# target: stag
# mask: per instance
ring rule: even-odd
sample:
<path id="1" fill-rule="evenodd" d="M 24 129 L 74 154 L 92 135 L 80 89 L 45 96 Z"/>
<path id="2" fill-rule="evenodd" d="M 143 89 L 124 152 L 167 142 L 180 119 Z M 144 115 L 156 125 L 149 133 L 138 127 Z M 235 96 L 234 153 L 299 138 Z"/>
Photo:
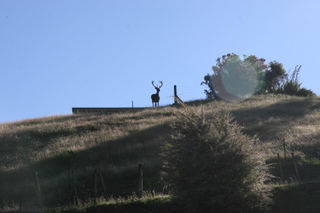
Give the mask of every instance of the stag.
<path id="1" fill-rule="evenodd" d="M 160 83 L 161 85 L 160 86 L 156 86 L 154 85 L 154 81 L 152 81 L 152 85 L 153 85 L 157 92 L 156 94 L 152 94 L 151 96 L 153 107 L 159 107 L 159 103 L 160 97 L 159 95 L 160 89 L 163 85 L 163 83 L 161 80 Z"/>

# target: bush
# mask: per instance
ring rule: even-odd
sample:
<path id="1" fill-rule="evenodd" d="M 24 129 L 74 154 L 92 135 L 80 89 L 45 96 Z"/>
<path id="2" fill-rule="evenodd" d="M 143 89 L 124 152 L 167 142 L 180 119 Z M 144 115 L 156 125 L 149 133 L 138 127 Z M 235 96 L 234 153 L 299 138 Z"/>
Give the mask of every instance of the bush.
<path id="1" fill-rule="evenodd" d="M 316 94 L 311 90 L 309 90 L 305 88 L 302 88 L 298 91 L 297 96 L 312 97 L 316 96 Z"/>
<path id="2" fill-rule="evenodd" d="M 300 66 L 296 66 L 295 69 L 292 74 L 290 80 L 287 75 L 285 82 L 284 82 L 282 86 L 276 90 L 276 94 L 277 93 L 292 95 L 308 97 L 316 96 L 316 94 L 311 90 L 309 90 L 305 88 L 301 88 L 301 82 L 300 84 L 298 78 L 301 67 L 301 64 Z"/>
<path id="3" fill-rule="evenodd" d="M 215 111 L 210 115 L 206 115 L 198 108 L 191 108 L 185 107 L 176 111 L 177 120 L 172 124 L 173 133 L 171 141 L 166 142 L 162 152 L 163 162 L 163 178 L 171 188 L 174 195 L 177 195 L 185 209 L 182 211 L 197 212 L 258 212 L 266 209 L 270 201 L 271 192 L 269 187 L 264 184 L 268 176 L 265 165 L 263 160 L 258 157 L 253 149 L 253 140 L 241 133 L 241 128 L 234 122 L 229 112 Z"/>

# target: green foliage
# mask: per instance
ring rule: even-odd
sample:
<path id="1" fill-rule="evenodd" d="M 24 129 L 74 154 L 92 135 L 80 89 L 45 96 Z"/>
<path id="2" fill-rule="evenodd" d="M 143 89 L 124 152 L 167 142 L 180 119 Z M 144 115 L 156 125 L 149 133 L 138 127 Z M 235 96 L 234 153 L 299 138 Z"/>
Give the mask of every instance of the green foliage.
<path id="1" fill-rule="evenodd" d="M 285 82 L 281 85 L 282 86 L 275 91 L 277 93 L 292 95 L 310 97 L 317 95 L 310 90 L 308 90 L 305 88 L 301 88 L 301 84 L 303 83 L 299 83 L 299 79 L 298 78 L 301 67 L 301 65 L 299 66 L 297 65 L 290 78 L 287 75 Z"/>
<path id="2" fill-rule="evenodd" d="M 313 91 L 305 88 L 302 88 L 298 91 L 297 96 L 311 97 L 315 97 L 316 95 Z"/>
<path id="3" fill-rule="evenodd" d="M 208 89 L 205 89 L 204 92 L 206 94 L 206 98 L 209 99 L 213 99 L 217 98 L 217 96 L 213 88 L 212 80 L 212 76 L 210 74 L 206 74 L 208 75 L 204 76 L 204 81 L 200 83 L 202 84 L 200 85 L 207 85 L 208 87 Z"/>
<path id="4" fill-rule="evenodd" d="M 248 56 L 243 54 L 243 59 L 238 55 L 233 53 L 231 54 L 223 55 L 222 57 L 217 59 L 217 64 L 212 67 L 213 75 L 208 74 L 204 77 L 204 81 L 200 84 L 209 86 L 209 90 L 205 90 L 206 95 L 208 99 L 215 98 L 219 97 L 220 98 L 231 102 L 238 101 L 237 99 L 243 99 L 249 96 L 260 92 L 264 85 L 264 72 L 267 67 L 264 63 L 266 59 L 260 58 L 260 59 L 253 55 Z"/>
<path id="5" fill-rule="evenodd" d="M 274 93 L 281 85 L 281 84 L 287 77 L 288 76 L 285 69 L 284 69 L 282 64 L 276 61 L 273 61 L 269 63 L 269 69 L 266 71 L 265 76 L 265 90 L 270 93 Z"/>
<path id="6" fill-rule="evenodd" d="M 206 116 L 204 111 L 198 109 L 185 107 L 176 111 L 176 120 L 172 125 L 173 130 L 172 139 L 166 143 L 163 149 L 164 170 L 163 175 L 164 179 L 171 187 L 174 194 L 181 198 L 181 205 L 185 206 L 185 210 L 191 212 L 205 212 L 209 211 L 230 212 L 256 212 L 265 209 L 269 202 L 270 190 L 264 183 L 267 178 L 267 174 L 264 165 L 264 161 L 258 157 L 253 149 L 253 140 L 241 133 L 241 127 L 236 123 L 228 112 L 222 111 L 215 111 Z"/>
<path id="7" fill-rule="evenodd" d="M 242 60 L 240 56 L 232 53 L 217 59 L 217 65 L 212 67 L 214 73 L 213 78 L 215 90 L 219 91 L 226 90 L 226 92 L 239 96 L 245 96 L 249 94 L 256 93 L 260 90 L 263 83 L 263 75 L 262 71 L 267 67 L 264 64 L 264 59 L 259 59 L 254 55 L 248 56 L 244 55 Z"/>
<path id="8" fill-rule="evenodd" d="M 296 66 L 295 69 L 290 78 L 282 64 L 276 61 L 271 61 L 268 66 L 264 64 L 265 59 L 257 57 L 253 55 L 248 56 L 244 55 L 242 60 L 238 54 L 230 53 L 217 59 L 217 64 L 212 67 L 213 71 L 213 75 L 208 74 L 204 76 L 204 80 L 200 85 L 207 85 L 209 88 L 204 91 L 208 100 L 218 98 L 231 102 L 239 102 L 253 94 L 266 93 L 276 93 L 309 97 L 317 95 L 311 91 L 301 87 L 301 83 L 299 83 L 298 78 L 301 66 Z"/>

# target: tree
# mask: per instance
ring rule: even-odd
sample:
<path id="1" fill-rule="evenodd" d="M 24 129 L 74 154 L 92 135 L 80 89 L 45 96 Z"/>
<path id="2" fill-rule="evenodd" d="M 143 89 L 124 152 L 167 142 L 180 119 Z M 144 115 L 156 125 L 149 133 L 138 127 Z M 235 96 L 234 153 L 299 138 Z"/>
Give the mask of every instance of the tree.
<path id="1" fill-rule="evenodd" d="M 213 88 L 212 79 L 212 75 L 208 74 L 205 76 L 204 77 L 204 81 L 202 82 L 201 83 L 202 86 L 203 84 L 208 86 L 208 91 L 206 88 L 204 91 L 206 95 L 206 98 L 209 99 L 217 99 L 218 97 Z"/>
<path id="2" fill-rule="evenodd" d="M 172 125 L 173 131 L 172 140 L 166 142 L 162 152 L 163 162 L 163 178 L 172 188 L 172 193 L 178 196 L 181 200 L 181 206 L 185 207 L 184 212 L 257 212 L 266 208 L 270 201 L 271 189 L 263 183 L 268 179 L 264 162 L 256 153 L 253 146 L 253 140 L 247 136 L 241 133 L 241 128 L 233 119 L 229 112 L 221 111 L 215 111 L 209 115 L 205 115 L 203 109 L 185 107 L 175 112 L 177 117 L 175 121 Z"/>
<path id="3" fill-rule="evenodd" d="M 282 64 L 276 61 L 273 61 L 269 63 L 269 68 L 265 73 L 265 88 L 266 92 L 270 93 L 274 93 L 275 91 L 281 87 L 281 85 L 288 76 L 285 69 L 284 69 Z"/>
<path id="4" fill-rule="evenodd" d="M 311 91 L 301 87 L 301 83 L 298 82 L 298 77 L 301 66 L 296 66 L 295 69 L 290 78 L 282 64 L 276 61 L 270 62 L 268 66 L 264 64 L 266 59 L 256 57 L 253 55 L 248 56 L 244 54 L 242 60 L 238 54 L 230 53 L 217 59 L 217 65 L 212 67 L 213 75 L 208 74 L 204 77 L 204 81 L 200 83 L 206 85 L 210 88 L 205 90 L 205 92 L 207 99 L 222 99 L 231 102 L 239 102 L 254 94 L 261 93 L 278 93 L 301 96 L 315 96 L 316 94 Z"/>
<path id="5" fill-rule="evenodd" d="M 211 77 L 211 81 L 207 81 L 210 76 L 205 76 L 205 81 L 201 83 L 208 85 L 209 89 L 205 91 L 207 98 L 211 98 L 213 94 L 224 100 L 232 102 L 237 102 L 242 100 L 248 97 L 261 91 L 264 85 L 264 73 L 267 67 L 264 63 L 265 59 L 257 57 L 253 55 L 248 56 L 244 54 L 242 60 L 239 55 L 233 53 L 231 54 L 223 55 L 222 57 L 217 59 L 217 65 L 212 67 L 213 73 Z"/>

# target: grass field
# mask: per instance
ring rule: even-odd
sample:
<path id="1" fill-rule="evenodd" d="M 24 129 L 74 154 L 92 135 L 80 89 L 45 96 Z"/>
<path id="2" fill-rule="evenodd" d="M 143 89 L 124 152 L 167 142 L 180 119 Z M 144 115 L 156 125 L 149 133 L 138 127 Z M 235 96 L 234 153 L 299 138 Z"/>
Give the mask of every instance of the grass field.
<path id="1" fill-rule="evenodd" d="M 23 209 L 36 209 L 38 204 L 35 185 L 35 172 L 37 172 L 41 188 L 41 199 L 45 207 L 70 206 L 75 203 L 73 181 L 75 181 L 80 205 L 92 203 L 93 195 L 95 169 L 100 168 L 101 176 L 104 181 L 107 194 L 103 194 L 102 183 L 98 181 L 98 197 L 104 196 L 110 200 L 123 196 L 132 196 L 132 192 L 136 192 L 138 185 L 138 164 L 144 164 L 144 190 L 160 194 L 164 192 L 160 177 L 161 163 L 159 156 L 162 144 L 169 139 L 171 129 L 169 125 L 174 119 L 171 106 L 158 108 L 151 108 L 140 112 L 105 115 L 96 115 L 84 114 L 48 117 L 0 124 L 0 208 L 4 211 L 18 209 L 21 201 Z M 289 96 L 267 95 L 258 95 L 238 104 L 234 104 L 217 101 L 196 101 L 188 103 L 191 107 L 202 107 L 208 115 L 214 109 L 227 110 L 232 113 L 236 122 L 243 126 L 244 133 L 256 138 L 255 147 L 266 160 L 274 177 L 270 183 L 274 187 L 275 193 L 274 197 L 275 203 L 272 207 L 272 212 L 320 212 L 320 191 L 320 98 L 302 98 Z M 149 198 L 154 201 L 147 201 L 143 204 L 136 199 L 129 204 L 118 201 L 117 205 L 156 205 L 165 205 L 162 209 L 172 205 L 168 203 L 170 198 L 154 200 Z M 296 167 L 293 162 L 292 153 L 294 154 Z M 72 169 L 74 176 L 70 175 Z M 280 166 L 277 153 L 280 158 Z"/>

